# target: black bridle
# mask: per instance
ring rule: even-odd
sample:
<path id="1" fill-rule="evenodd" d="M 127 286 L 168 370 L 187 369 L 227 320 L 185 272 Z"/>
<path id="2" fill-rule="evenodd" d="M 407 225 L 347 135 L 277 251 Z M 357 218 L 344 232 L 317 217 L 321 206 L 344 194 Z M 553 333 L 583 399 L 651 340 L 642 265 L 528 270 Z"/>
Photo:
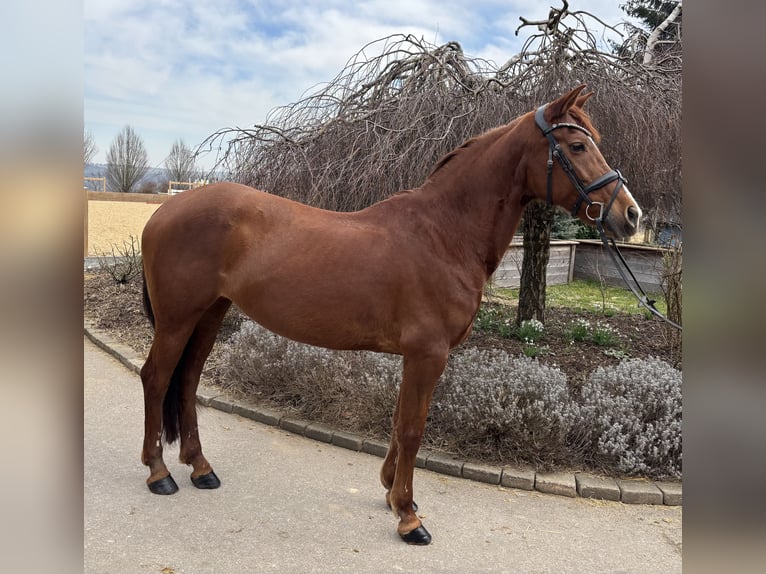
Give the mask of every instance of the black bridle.
<path id="1" fill-rule="evenodd" d="M 569 128 L 578 130 L 584 133 L 592 140 L 592 134 L 584 127 L 573 123 L 558 123 L 550 125 L 544 117 L 545 104 L 538 108 L 535 114 L 535 121 L 549 142 L 549 151 L 547 163 L 547 203 L 552 206 L 552 172 L 555 158 L 576 189 L 579 195 L 571 211 L 571 216 L 576 216 L 584 201 L 586 204 L 585 215 L 594 222 L 602 242 L 613 261 L 623 280 L 641 304 L 652 313 L 680 330 L 681 326 L 670 320 L 655 308 L 656 301 L 648 298 L 618 248 L 614 240 L 607 237 L 603 226 L 607 216 L 619 192 L 626 180 L 619 170 L 612 169 L 587 185 L 582 182 L 553 134 L 554 130 L 561 128 Z M 617 182 L 607 205 L 590 200 L 589 194 L 615 181 Z M 598 214 L 594 217 L 591 213 L 592 206 L 599 206 Z M 632 283 L 628 280 L 623 267 L 631 277 Z"/>

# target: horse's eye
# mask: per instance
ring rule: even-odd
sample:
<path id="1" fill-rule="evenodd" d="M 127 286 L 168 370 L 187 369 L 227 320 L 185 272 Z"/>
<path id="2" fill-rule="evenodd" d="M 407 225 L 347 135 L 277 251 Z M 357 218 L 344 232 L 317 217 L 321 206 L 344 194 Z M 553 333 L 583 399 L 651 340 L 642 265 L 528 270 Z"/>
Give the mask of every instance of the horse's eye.
<path id="1" fill-rule="evenodd" d="M 575 143 L 570 144 L 570 150 L 575 153 L 577 153 L 584 152 L 586 148 L 584 144 L 579 142 L 575 142 Z"/>

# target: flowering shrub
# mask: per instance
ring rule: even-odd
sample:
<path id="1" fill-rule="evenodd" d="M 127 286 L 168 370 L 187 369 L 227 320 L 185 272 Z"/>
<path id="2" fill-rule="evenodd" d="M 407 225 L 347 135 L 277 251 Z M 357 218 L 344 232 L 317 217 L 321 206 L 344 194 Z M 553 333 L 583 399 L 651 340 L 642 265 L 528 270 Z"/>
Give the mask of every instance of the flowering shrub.
<path id="1" fill-rule="evenodd" d="M 544 327 L 543 323 L 536 319 L 523 320 L 517 329 L 517 335 L 519 339 L 528 344 L 534 343 L 540 339 L 544 332 Z"/>
<path id="2" fill-rule="evenodd" d="M 565 376 L 560 370 L 545 366 L 529 358 L 513 357 L 502 351 L 468 349 L 454 355 L 446 368 L 442 382 L 434 397 L 432 423 L 442 430 L 453 448 L 463 451 L 470 446 L 481 449 L 485 455 L 497 456 L 498 452 L 505 458 L 529 461 L 545 466 L 572 457 L 571 444 L 572 435 L 578 435 L 579 407 L 570 397 Z"/>
<path id="3" fill-rule="evenodd" d="M 618 333 L 616 329 L 607 323 L 597 321 L 595 327 L 588 321 L 582 318 L 578 318 L 570 324 L 567 332 L 570 342 L 582 342 L 589 341 L 599 346 L 611 346 L 615 345 L 619 342 Z"/>
<path id="4" fill-rule="evenodd" d="M 618 339 L 616 330 L 611 325 L 598 321 L 591 334 L 591 339 L 593 343 L 599 346 L 611 346 L 617 343 Z"/>
<path id="5" fill-rule="evenodd" d="M 681 373 L 662 361 L 655 359 L 647 360 L 633 359 L 621 362 L 618 366 L 597 369 L 582 389 L 583 411 L 592 422 L 599 454 L 613 458 L 619 471 L 630 474 L 641 474 L 657 477 L 680 477 L 682 468 L 682 412 Z"/>
<path id="6" fill-rule="evenodd" d="M 475 321 L 475 328 L 481 331 L 493 333 L 505 338 L 509 338 L 513 335 L 515 327 L 509 309 L 503 305 L 491 304 L 482 304 L 479 309 Z"/>
<path id="7" fill-rule="evenodd" d="M 401 375 L 401 359 L 395 356 L 368 352 L 338 352 L 295 342 L 272 333 L 254 322 L 246 320 L 227 343 L 222 374 L 227 389 L 241 396 L 251 396 L 282 407 L 288 407 L 299 414 L 316 420 L 375 433 L 389 433 Z"/>
<path id="8" fill-rule="evenodd" d="M 600 368 L 573 394 L 562 371 L 522 356 L 514 357 L 498 349 L 482 350 L 467 348 L 452 355 L 434 395 L 424 444 L 496 463 L 529 463 L 542 468 L 568 467 L 587 468 L 653 477 L 681 477 L 681 373 L 662 361 L 633 359 L 608 368 Z M 370 352 L 338 352 L 300 344 L 280 337 L 247 320 L 228 341 L 222 376 L 230 392 L 290 409 L 303 417 L 381 438 L 388 438 L 401 375 L 401 358 Z"/>
<path id="9" fill-rule="evenodd" d="M 587 340 L 589 336 L 591 327 L 590 322 L 582 318 L 577 318 L 570 326 L 568 333 L 570 341 L 577 342 L 582 342 Z"/>

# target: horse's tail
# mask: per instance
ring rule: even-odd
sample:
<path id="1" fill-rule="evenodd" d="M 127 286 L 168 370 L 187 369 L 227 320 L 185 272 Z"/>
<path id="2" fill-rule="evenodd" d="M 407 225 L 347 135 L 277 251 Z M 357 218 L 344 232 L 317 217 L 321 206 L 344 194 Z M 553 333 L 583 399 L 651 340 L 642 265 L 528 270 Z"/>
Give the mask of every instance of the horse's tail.
<path id="1" fill-rule="evenodd" d="M 182 386 L 181 376 L 183 372 L 186 359 L 186 352 L 184 351 L 172 374 L 168 388 L 163 399 L 163 427 L 164 439 L 167 444 L 171 444 L 177 440 L 179 435 L 180 422 L 179 418 L 180 414 L 180 406 Z M 149 321 L 154 328 L 155 324 L 155 319 L 144 273 L 143 278 L 143 304 L 145 312 Z"/>
<path id="2" fill-rule="evenodd" d="M 150 298 L 149 297 L 146 280 L 145 272 L 142 273 L 143 285 L 143 304 L 145 312 L 149 321 L 153 328 L 155 325 L 155 320 Z"/>
<path id="3" fill-rule="evenodd" d="M 169 385 L 163 400 L 163 425 L 164 439 L 167 444 L 172 444 L 179 438 L 180 418 L 180 407 L 182 387 L 182 375 L 187 354 L 185 350 L 175 368 L 171 377 Z"/>

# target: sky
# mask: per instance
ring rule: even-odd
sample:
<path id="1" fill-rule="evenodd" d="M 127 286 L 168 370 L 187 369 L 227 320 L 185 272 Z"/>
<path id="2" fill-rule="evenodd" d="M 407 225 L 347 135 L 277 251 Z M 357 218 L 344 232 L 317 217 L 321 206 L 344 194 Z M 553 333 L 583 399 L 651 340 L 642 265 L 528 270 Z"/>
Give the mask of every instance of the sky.
<path id="1" fill-rule="evenodd" d="M 271 109 L 295 102 L 321 84 L 333 80 L 349 59 L 368 43 L 393 34 L 411 34 L 437 46 L 453 40 L 459 42 L 467 56 L 482 58 L 500 65 L 521 50 L 526 28 L 515 37 L 520 15 L 532 20 L 546 19 L 551 5 L 561 7 L 559 0 L 222 0 L 211 2 L 174 0 L 84 0 L 84 129 L 93 135 L 98 150 L 92 161 L 104 164 L 112 140 L 128 124 L 144 141 L 152 167 L 162 167 L 174 141 L 181 139 L 192 149 L 219 129 L 263 123 Z M 624 0 L 570 0 L 570 11 L 586 10 L 613 26 L 628 19 L 619 6 Z M 201 167 L 211 167 L 212 157 L 201 158 Z"/>

